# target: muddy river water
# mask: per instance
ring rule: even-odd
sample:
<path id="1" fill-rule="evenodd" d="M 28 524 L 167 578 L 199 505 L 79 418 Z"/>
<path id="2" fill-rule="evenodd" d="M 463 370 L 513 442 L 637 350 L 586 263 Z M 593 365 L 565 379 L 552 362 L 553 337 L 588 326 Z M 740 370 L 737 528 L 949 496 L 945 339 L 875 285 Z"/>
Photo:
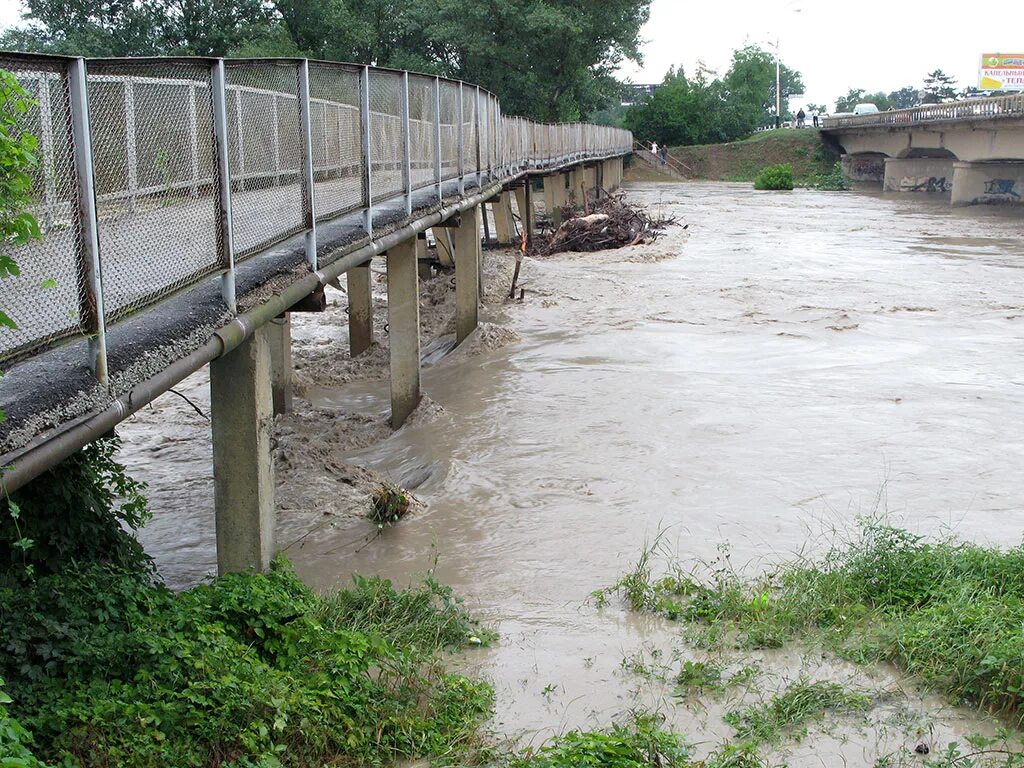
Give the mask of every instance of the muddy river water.
<path id="1" fill-rule="evenodd" d="M 302 576 L 321 589 L 345 584 L 353 570 L 407 582 L 431 567 L 499 631 L 502 640 L 459 661 L 494 681 L 499 696 L 495 730 L 536 742 L 568 727 L 605 724 L 639 700 L 660 708 L 708 748 L 731 732 L 719 719 L 728 702 L 676 702 L 621 668 L 623 658 L 637 652 L 690 654 L 676 628 L 588 602 L 589 593 L 616 580 L 659 529 L 682 558 L 713 559 L 728 542 L 735 567 L 757 569 L 796 552 L 823 547 L 836 530 L 850 530 L 858 516 L 883 512 L 912 531 L 952 530 L 965 538 L 1009 546 L 1022 537 L 1024 435 L 1024 245 L 1021 213 L 997 209 L 951 209 L 946 201 L 859 193 L 755 193 L 746 184 L 627 184 L 629 198 L 663 209 L 690 225 L 649 247 L 528 262 L 523 271 L 526 301 L 491 312 L 490 319 L 517 332 L 520 341 L 473 356 L 451 355 L 424 370 L 424 391 L 444 410 L 377 443 L 337 457 L 412 486 L 427 508 L 367 542 L 368 523 L 349 520 L 302 538 L 294 526 L 282 540 Z M 170 422 L 144 418 L 124 426 L 125 458 L 153 490 L 155 519 L 141 536 L 169 582 L 182 587 L 209 571 L 214 561 L 209 455 L 198 436 L 209 427 L 185 408 Z M 858 727 L 785 748 L 791 765 L 865 764 L 925 732 L 948 736 L 991 727 L 980 715 L 943 706 L 885 670 L 866 671 L 794 654 L 760 655 L 754 660 L 780 681 L 804 674 L 854 679 L 902 691 Z M 387 411 L 387 382 L 356 380 L 342 386 L 310 389 L 308 397 L 317 407 L 377 416 Z"/>

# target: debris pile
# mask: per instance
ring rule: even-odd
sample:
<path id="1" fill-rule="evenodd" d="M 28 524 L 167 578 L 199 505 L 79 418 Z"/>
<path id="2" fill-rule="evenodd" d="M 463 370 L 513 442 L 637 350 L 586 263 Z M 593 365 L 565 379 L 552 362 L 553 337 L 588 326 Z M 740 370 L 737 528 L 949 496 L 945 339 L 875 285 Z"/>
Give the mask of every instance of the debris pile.
<path id="1" fill-rule="evenodd" d="M 562 208 L 562 223 L 545 243 L 537 243 L 537 252 L 543 256 L 567 251 L 588 252 L 617 248 L 654 242 L 668 227 L 680 224 L 676 218 L 652 217 L 644 207 L 627 202 L 622 194 L 607 195 L 594 202 L 588 202 L 583 209 L 570 204 Z"/>

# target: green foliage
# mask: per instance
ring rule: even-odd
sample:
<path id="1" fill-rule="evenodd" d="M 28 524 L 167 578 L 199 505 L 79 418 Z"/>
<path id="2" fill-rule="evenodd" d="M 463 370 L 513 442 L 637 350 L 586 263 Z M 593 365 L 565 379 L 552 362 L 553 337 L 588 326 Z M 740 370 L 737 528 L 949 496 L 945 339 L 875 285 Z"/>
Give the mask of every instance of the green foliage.
<path id="1" fill-rule="evenodd" d="M 606 0 L 600 4 L 544 0 L 410 0 L 398 4 L 389 0 L 284 0 L 235 2 L 152 0 L 140 3 L 110 3 L 103 0 L 81 0 L 70 5 L 59 0 L 25 0 L 27 28 L 7 32 L 0 41 L 8 49 L 35 50 L 91 56 L 178 55 L 219 56 L 241 54 L 249 56 L 303 56 L 405 68 L 454 77 L 482 85 L 502 98 L 504 112 L 550 121 L 573 121 L 605 105 L 619 87 L 612 75 L 625 59 L 639 59 L 639 31 L 648 17 L 650 0 Z"/>
<path id="2" fill-rule="evenodd" d="M 956 79 L 945 74 L 940 68 L 928 73 L 924 81 L 924 87 L 922 91 L 922 104 L 936 104 L 955 100 L 958 96 L 956 85 Z"/>
<path id="3" fill-rule="evenodd" d="M 47 768 L 44 764 L 35 757 L 32 752 L 32 738 L 28 731 L 15 719 L 8 714 L 7 707 L 13 701 L 4 692 L 4 680 L 0 677 L 0 768 Z"/>
<path id="4" fill-rule="evenodd" d="M 34 103 L 11 72 L 0 69 L 0 278 L 20 276 L 18 264 L 10 256 L 9 249 L 41 237 L 39 226 L 34 216 L 26 210 L 32 201 L 32 171 L 38 165 L 36 137 L 20 130 L 19 122 Z M 0 325 L 14 329 L 17 321 L 0 309 Z"/>
<path id="5" fill-rule="evenodd" d="M 870 699 L 863 694 L 851 691 L 836 683 L 824 681 L 812 682 L 801 679 L 789 686 L 781 693 L 773 696 L 764 704 L 748 706 L 728 713 L 724 719 L 736 729 L 738 739 L 755 742 L 777 742 L 785 732 L 822 718 L 825 714 L 864 710 L 870 705 Z"/>
<path id="6" fill-rule="evenodd" d="M 510 768 L 683 768 L 691 765 L 687 748 L 678 736 L 662 729 L 660 719 L 654 715 L 637 713 L 626 725 L 614 725 L 606 731 L 570 732 L 534 753 L 526 753 L 511 761 Z"/>
<path id="7" fill-rule="evenodd" d="M 842 171 L 841 161 L 836 161 L 831 169 L 828 173 L 815 174 L 801 179 L 801 185 L 825 191 L 845 191 L 851 188 Z"/>
<path id="8" fill-rule="evenodd" d="M 731 68 L 722 79 L 713 79 L 705 69 L 699 69 L 695 77 L 688 79 L 682 70 L 670 70 L 653 96 L 646 101 L 629 109 L 623 123 L 642 141 L 654 141 L 667 146 L 683 146 L 731 141 L 750 134 L 758 127 L 774 123 L 775 95 L 775 65 L 773 56 L 755 46 L 747 46 L 734 52 Z M 803 90 L 801 75 L 783 65 L 781 78 L 784 113 L 789 95 Z"/>
<path id="9" fill-rule="evenodd" d="M 306 588 L 280 559 L 268 574 L 234 574 L 178 595 L 143 575 L 108 565 L 75 566 L 22 587 L 0 591 L 0 646 L 5 647 L 0 673 L 8 678 L 14 715 L 34 734 L 37 755 L 52 762 L 70 758 L 82 766 L 204 766 L 215 764 L 243 766 L 318 766 L 328 762 L 382 765 L 403 758 L 459 754 L 472 747 L 476 726 L 492 707 L 492 693 L 487 685 L 444 672 L 436 656 L 443 643 L 467 642 L 471 620 L 459 609 L 441 605 L 437 619 L 416 589 L 411 598 L 376 580 L 358 582 L 353 594 L 340 593 L 323 600 Z M 373 609 L 372 601 L 383 595 L 393 605 L 418 605 L 418 610 Z M 394 634 L 396 613 L 413 624 Z M 346 625 L 351 617 L 361 617 L 359 630 Z M 441 625 L 449 627 L 445 634 L 431 631 Z"/>
<path id="10" fill-rule="evenodd" d="M 1018 724 L 1024 721 L 1024 570 L 1024 545 L 1004 551 L 962 543 L 951 539 L 932 542 L 885 524 L 865 523 L 856 539 L 835 546 L 821 560 L 784 566 L 751 582 L 737 578 L 726 563 L 712 569 L 710 578 L 685 577 L 678 563 L 671 566 L 671 578 L 654 577 L 649 554 L 640 558 L 646 564 L 631 584 L 632 595 L 643 595 L 640 608 L 707 627 L 703 637 L 707 643 L 729 642 L 746 647 L 778 647 L 791 638 L 815 632 L 823 643 L 846 658 L 858 662 L 893 661 L 957 701 L 971 701 Z"/>
<path id="11" fill-rule="evenodd" d="M 758 190 L 792 190 L 794 186 L 792 168 L 789 164 L 781 164 L 763 168 L 754 181 L 754 188 Z"/>
<path id="12" fill-rule="evenodd" d="M 41 475 L 32 482 L 0 502 L 0 578 L 19 579 L 37 573 L 54 573 L 70 562 L 99 562 L 147 571 L 151 569 L 150 561 L 131 532 L 140 528 L 149 518 L 148 503 L 143 495 L 144 485 L 130 478 L 115 458 L 121 442 L 112 436 L 94 442 Z"/>

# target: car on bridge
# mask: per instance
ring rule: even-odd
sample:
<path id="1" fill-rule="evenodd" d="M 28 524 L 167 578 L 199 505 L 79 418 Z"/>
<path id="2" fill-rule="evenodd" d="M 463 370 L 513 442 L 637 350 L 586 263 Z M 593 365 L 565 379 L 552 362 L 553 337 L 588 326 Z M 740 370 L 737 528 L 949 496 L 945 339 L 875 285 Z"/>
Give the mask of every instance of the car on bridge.
<path id="1" fill-rule="evenodd" d="M 856 116 L 872 114 L 877 114 L 881 110 L 873 103 L 859 103 L 854 107 L 853 114 Z"/>

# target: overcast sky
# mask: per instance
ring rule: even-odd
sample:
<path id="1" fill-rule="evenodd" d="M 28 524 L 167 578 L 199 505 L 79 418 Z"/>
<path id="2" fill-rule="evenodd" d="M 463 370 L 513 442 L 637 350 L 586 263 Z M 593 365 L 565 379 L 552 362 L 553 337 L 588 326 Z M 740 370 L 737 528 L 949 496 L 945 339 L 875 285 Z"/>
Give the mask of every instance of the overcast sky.
<path id="1" fill-rule="evenodd" d="M 728 68 L 732 50 L 745 44 L 779 40 L 783 60 L 803 74 L 807 92 L 800 102 L 826 103 L 831 110 L 837 97 L 852 87 L 889 92 L 905 85 L 919 86 L 926 73 L 938 67 L 957 78 L 961 87 L 975 84 L 981 53 L 1024 53 L 1024 1 L 1008 0 L 998 3 L 961 0 L 766 0 L 653 0 L 650 21 L 642 31 L 644 64 L 623 66 L 622 75 L 638 83 L 659 82 L 670 65 L 683 65 L 692 74 L 699 59 L 721 74 Z M 18 0 L 0 0 L 0 28 L 19 23 L 21 4 Z"/>
<path id="2" fill-rule="evenodd" d="M 805 98 L 791 103 L 794 109 L 802 103 L 826 103 L 831 110 L 836 98 L 852 88 L 889 92 L 905 85 L 920 86 L 926 72 L 939 68 L 956 77 L 960 86 L 976 85 L 981 53 L 1024 53 L 1024 1 L 1008 0 L 999 3 L 958 0 L 726 0 L 714 2 L 688 2 L 684 0 L 652 0 L 650 21 L 642 30 L 644 61 L 643 66 L 627 65 L 621 73 L 638 83 L 659 83 L 669 66 L 681 64 L 692 74 L 699 59 L 721 74 L 727 69 L 732 51 L 746 43 L 779 42 L 783 61 L 803 74 L 806 91 Z"/>

